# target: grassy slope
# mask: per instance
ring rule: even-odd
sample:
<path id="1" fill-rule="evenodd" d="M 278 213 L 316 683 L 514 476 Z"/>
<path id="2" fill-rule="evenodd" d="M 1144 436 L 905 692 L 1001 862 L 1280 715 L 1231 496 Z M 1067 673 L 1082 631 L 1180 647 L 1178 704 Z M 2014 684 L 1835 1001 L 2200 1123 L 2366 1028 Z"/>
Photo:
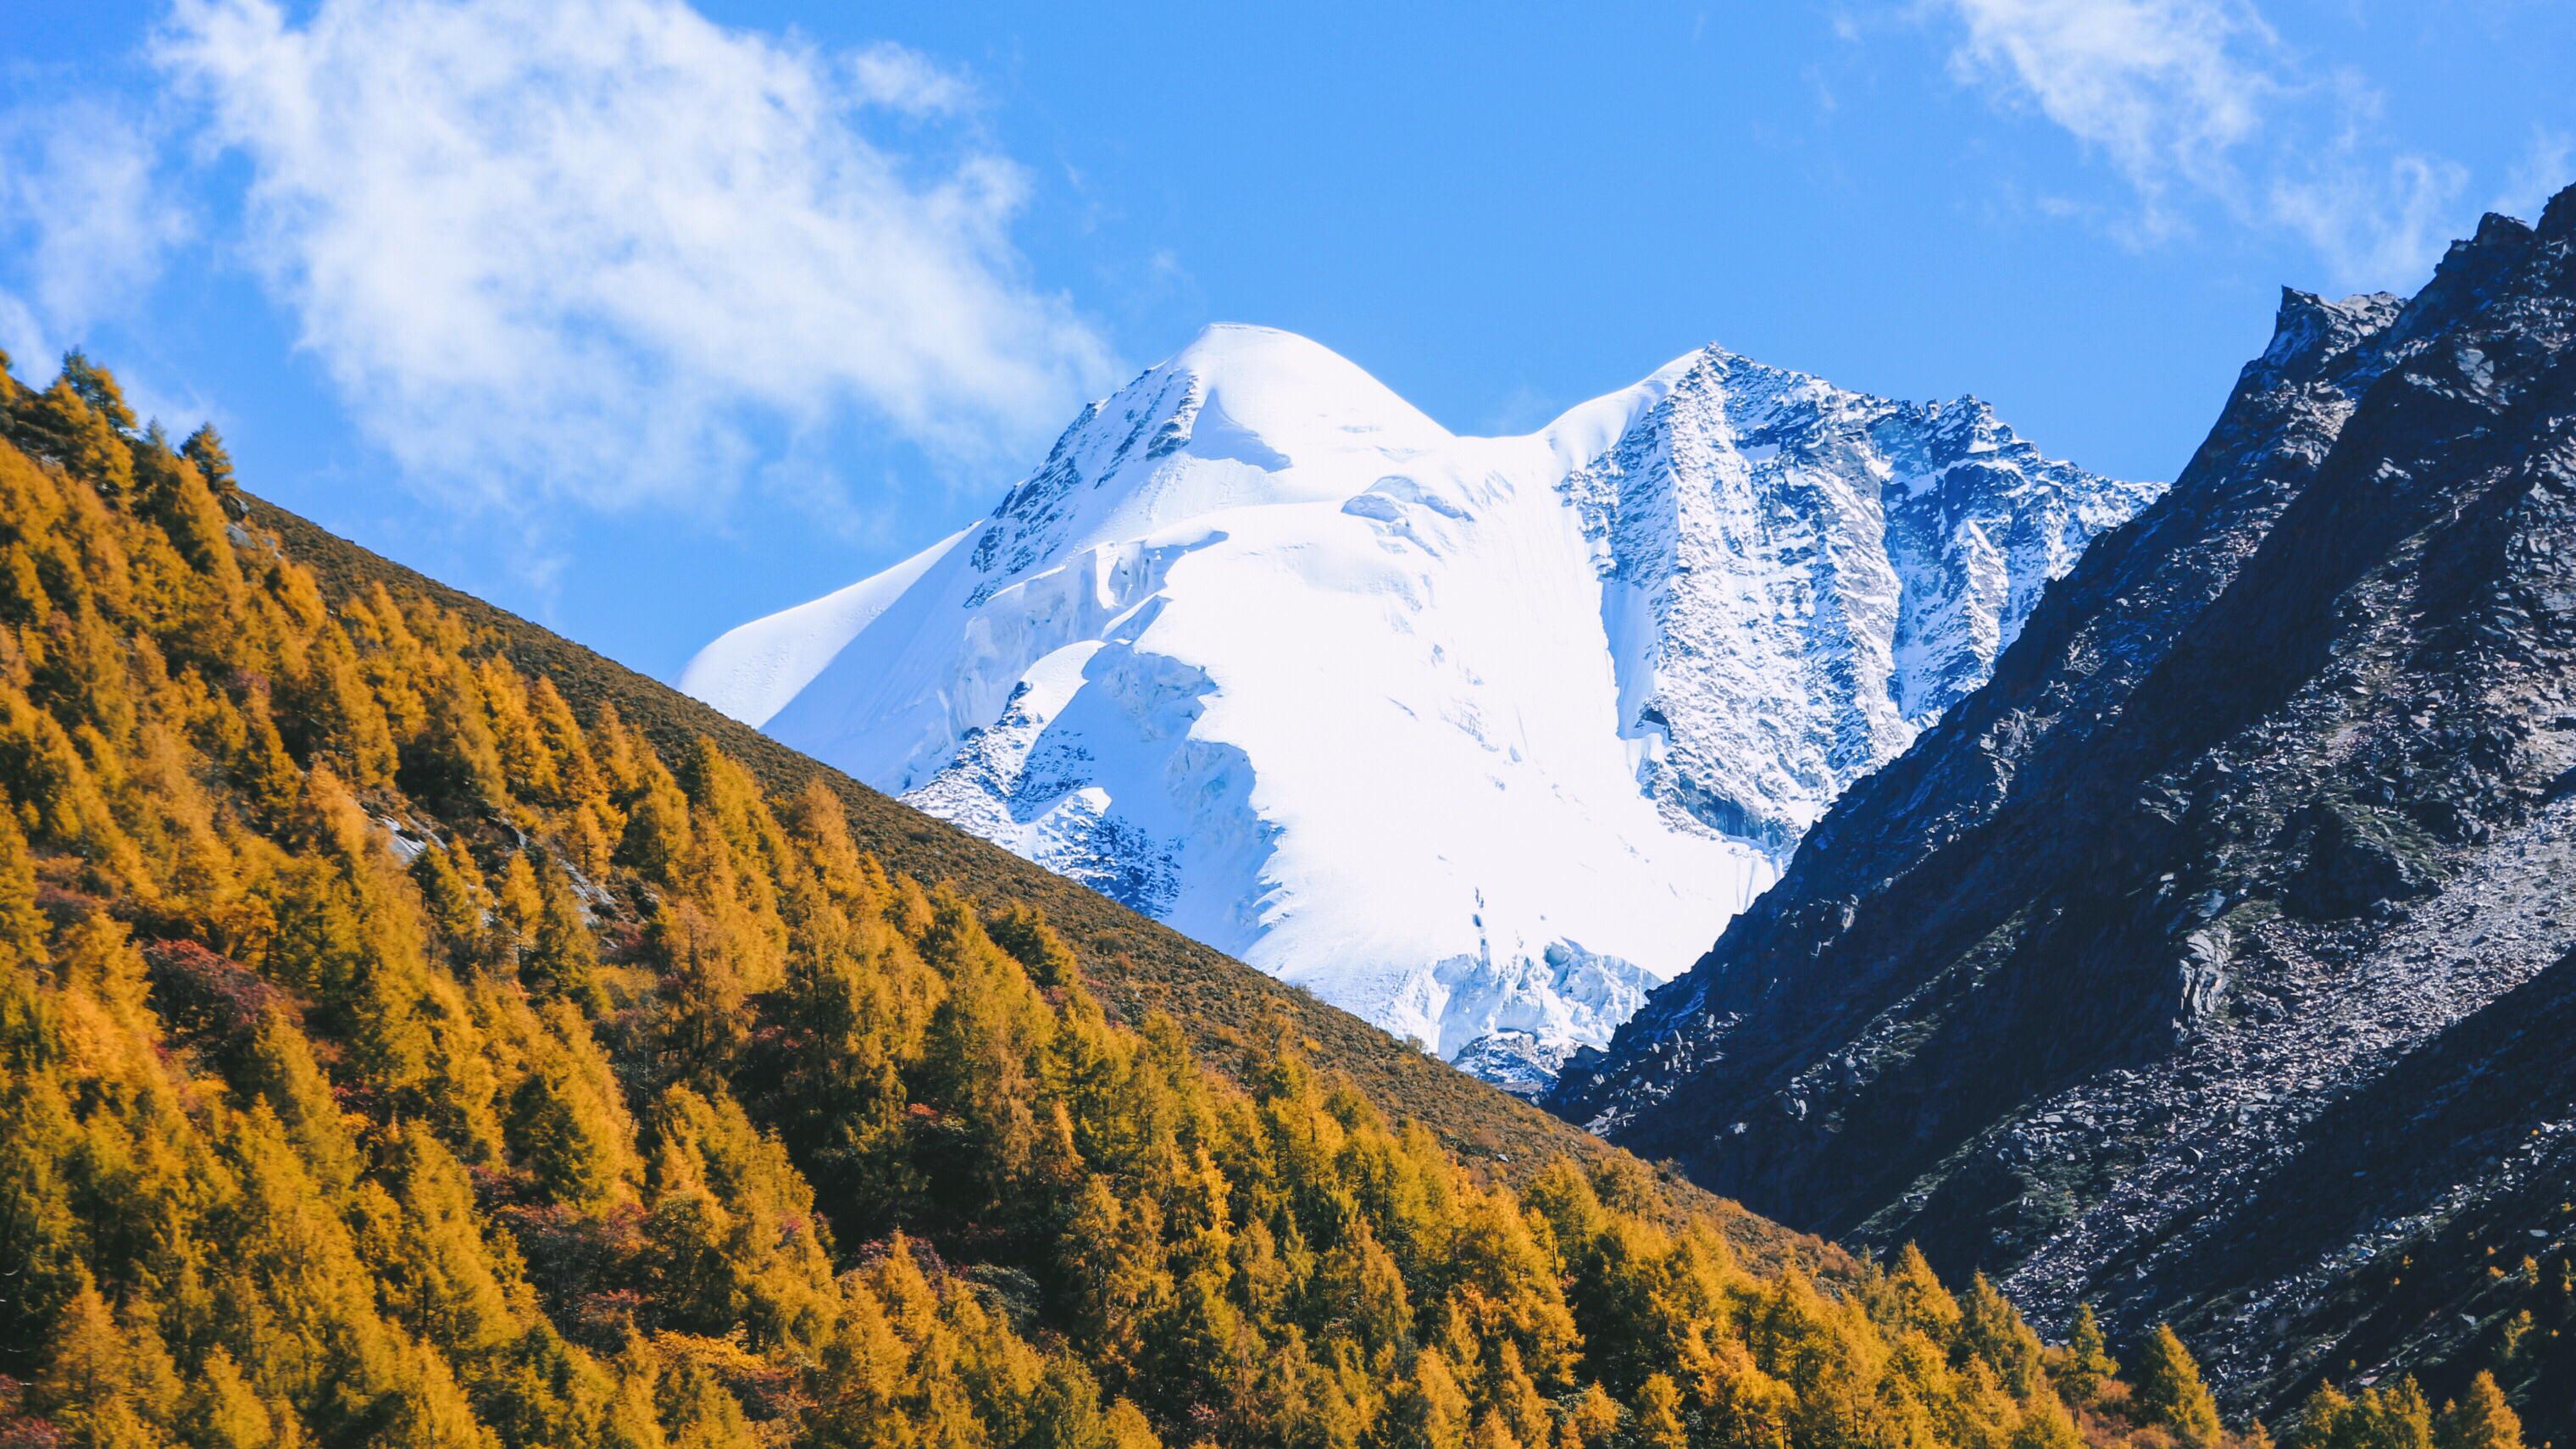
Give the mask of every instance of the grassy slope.
<path id="1" fill-rule="evenodd" d="M 1036 903 L 1081 952 L 1095 991 L 1114 1009 L 1133 1017 L 1159 1006 L 1181 1022 L 1199 1053 L 1222 1071 L 1235 1068 L 1245 1047 L 1283 1014 L 1317 1061 L 1337 1069 L 1392 1116 L 1419 1121 L 1465 1159 L 1485 1159 L 1497 1174 L 1515 1180 L 1556 1154 L 1591 1162 L 1619 1152 L 1591 1135 L 1446 1066 L 1363 1021 L 1046 870 L 897 801 L 670 688 L 480 599 L 438 583 L 264 501 L 252 499 L 251 525 L 272 534 L 336 599 L 379 582 L 398 593 L 418 591 L 500 638 L 520 668 L 545 674 L 584 716 L 608 703 L 668 751 L 706 735 L 776 792 L 789 795 L 818 776 L 847 802 L 857 843 L 917 879 L 988 883 L 992 892 Z M 1757 1264 L 1793 1254 L 1827 1269 L 1844 1263 L 1840 1250 L 1704 1194 L 1668 1169 L 1657 1173 L 1675 1203 L 1716 1214 Z"/>

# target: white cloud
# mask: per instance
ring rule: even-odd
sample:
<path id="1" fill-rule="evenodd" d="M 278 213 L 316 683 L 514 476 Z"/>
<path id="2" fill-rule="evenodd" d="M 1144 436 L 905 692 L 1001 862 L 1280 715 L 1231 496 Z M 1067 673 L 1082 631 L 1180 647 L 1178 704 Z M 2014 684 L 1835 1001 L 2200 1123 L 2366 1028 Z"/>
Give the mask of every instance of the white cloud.
<path id="1" fill-rule="evenodd" d="M 2284 228 L 2308 241 L 2340 285 L 2403 286 L 2419 282 L 2462 217 L 2455 213 L 2467 174 L 2446 159 L 2374 145 L 2378 95 L 2351 74 L 2309 75 L 2249 0 L 1937 0 L 1964 28 L 1953 69 L 1972 83 L 1991 85 L 2004 103 L 2033 109 L 2111 163 L 2138 200 L 2134 230 L 2151 240 L 2181 232 L 2193 207 L 2212 204 L 2231 224 Z"/>
<path id="2" fill-rule="evenodd" d="M 103 319 L 129 314 L 157 275 L 167 252 L 189 232 L 185 213 L 156 178 L 155 145 L 137 118 L 94 102 L 71 101 L 0 115 L 0 244 L 9 250 L 20 285 L 0 291 L 0 343 L 29 377 L 50 377 L 54 356 Z"/>
<path id="3" fill-rule="evenodd" d="M 1963 76 L 2004 86 L 2005 97 L 2027 104 L 2108 159 L 2140 193 L 2152 226 L 2170 225 L 2163 197 L 2176 182 L 2209 189 L 2231 184 L 2232 151 L 2256 131 L 2264 106 L 2282 87 L 2261 61 L 2275 40 L 2251 8 L 2225 0 L 1952 0 L 1967 33 L 1953 60 Z"/>
<path id="4" fill-rule="evenodd" d="M 916 116 L 952 115 L 968 110 L 973 99 L 973 88 L 952 72 L 942 69 L 918 53 L 891 43 L 878 43 L 850 56 L 847 67 L 855 92 L 869 102 Z"/>
<path id="5" fill-rule="evenodd" d="M 2464 167 L 2436 158 L 2403 153 L 2375 168 L 2348 157 L 2308 176 L 2274 178 L 2268 200 L 2272 216 L 2305 238 L 2337 277 L 2353 285 L 2400 286 L 2422 281 L 2459 227 L 2458 201 L 2468 177 Z"/>
<path id="6" fill-rule="evenodd" d="M 1023 200 L 1022 172 L 967 133 L 928 138 L 947 153 L 934 164 L 895 154 L 866 133 L 871 109 L 917 119 L 957 115 L 971 104 L 969 86 L 911 53 L 887 46 L 836 55 L 715 26 L 678 0 L 325 0 L 299 24 L 271 0 L 178 0 L 153 57 L 203 115 L 205 144 L 248 160 L 249 251 L 364 426 L 414 475 L 497 499 L 547 492 L 602 505 L 719 500 L 755 468 L 761 428 L 813 431 L 856 409 L 940 457 L 979 463 L 1040 438 L 1109 375 L 1107 348 L 1065 301 L 1032 286 L 1008 230 Z"/>

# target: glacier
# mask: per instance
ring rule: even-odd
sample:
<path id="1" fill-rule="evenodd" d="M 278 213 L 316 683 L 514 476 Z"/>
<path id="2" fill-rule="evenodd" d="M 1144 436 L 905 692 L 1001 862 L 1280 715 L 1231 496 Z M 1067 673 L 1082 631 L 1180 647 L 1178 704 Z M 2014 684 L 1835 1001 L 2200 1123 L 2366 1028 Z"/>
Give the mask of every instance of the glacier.
<path id="1" fill-rule="evenodd" d="M 1082 414 L 986 518 L 879 575 L 718 637 L 681 674 L 687 693 L 851 774 L 1483 1073 L 1541 1082 L 1575 1048 L 1597 1045 L 1776 877 L 1800 836 L 1844 785 L 1893 756 L 1987 674 L 2051 578 L 2160 491 L 2044 458 L 1977 402 L 1891 403 L 1708 347 L 1522 437 L 1456 436 L 1328 348 L 1283 331 L 1222 324 Z"/>

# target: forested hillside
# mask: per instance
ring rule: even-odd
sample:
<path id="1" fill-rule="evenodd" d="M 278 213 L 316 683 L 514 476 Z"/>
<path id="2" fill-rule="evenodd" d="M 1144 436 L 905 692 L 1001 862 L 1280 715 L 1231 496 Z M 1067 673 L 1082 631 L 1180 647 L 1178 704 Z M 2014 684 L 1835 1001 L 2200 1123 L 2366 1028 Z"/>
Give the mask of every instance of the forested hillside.
<path id="1" fill-rule="evenodd" d="M 1954 1298 L 1910 1252 L 1883 1270 L 1756 1240 L 1616 1152 L 1502 1161 L 1541 1131 L 1462 1150 L 1389 1108 L 1407 1069 L 1354 1057 L 1375 1092 L 1351 1086 L 1313 1008 L 1279 992 L 1232 997 L 1223 1073 L 1139 990 L 1113 1015 L 1085 982 L 1106 972 L 1002 874 L 920 880 L 860 848 L 846 797 L 772 752 L 757 775 L 713 740 L 637 728 L 606 698 L 526 667 L 531 641 L 416 590 L 311 574 L 241 500 L 218 441 L 138 432 L 109 376 L 75 357 L 43 393 L 0 378 L 0 1444 L 1134 1446 L 1944 1445 L 2068 1449 L 2085 1440 L 2207 1447 L 2228 1439 L 2177 1340 L 2148 1338 L 2121 1383 L 2097 1335 L 2047 1349 L 1982 1280 Z M 2329 1411 L 2317 1435 L 2387 1435 L 2435 1419 L 2389 1393 Z M 2437 1423 L 2446 1449 L 2510 1443 L 2511 1417 L 2477 1399 Z M 1173 968 L 1215 1003 L 1226 975 Z M 1431 1093 L 1460 1127 L 1482 1109 Z"/>
<path id="2" fill-rule="evenodd" d="M 437 583 L 238 489 L 231 493 L 248 528 L 278 541 L 330 599 L 367 594 L 380 586 L 403 598 L 427 601 L 460 620 L 483 646 L 530 676 L 544 675 L 583 719 L 610 708 L 665 756 L 677 757 L 705 738 L 746 768 L 768 793 L 787 797 L 819 783 L 842 799 L 855 843 L 893 869 L 924 879 L 974 880 L 979 891 L 1041 908 L 1090 966 L 1089 984 L 1110 1016 L 1134 1025 L 1157 1008 L 1173 1016 L 1199 1056 L 1239 1079 L 1282 1020 L 1374 1104 L 1423 1124 L 1443 1144 L 1518 1184 L 1553 1156 L 1572 1155 L 1590 1164 L 1616 1150 L 1525 1102 L 1490 1090 L 1360 1019 L 1219 953 L 1090 890 L 880 793 L 679 692 L 472 596 Z M 1676 1174 L 1657 1168 L 1665 1194 L 1722 1219 L 1737 1248 L 1765 1262 L 1793 1253 L 1826 1271 L 1849 1262 L 1830 1245 L 1786 1230 L 1694 1188 Z"/>

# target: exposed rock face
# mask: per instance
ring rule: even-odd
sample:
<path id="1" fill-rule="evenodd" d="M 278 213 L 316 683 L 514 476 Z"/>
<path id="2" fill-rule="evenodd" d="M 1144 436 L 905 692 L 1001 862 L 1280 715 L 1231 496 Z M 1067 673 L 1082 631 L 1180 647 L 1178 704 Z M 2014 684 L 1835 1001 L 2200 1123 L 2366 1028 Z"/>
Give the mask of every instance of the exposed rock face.
<path id="1" fill-rule="evenodd" d="M 2108 480 L 2039 454 L 1974 397 L 1924 404 L 1892 402 L 1712 348 L 1684 360 L 1667 391 L 1608 451 L 1564 480 L 1603 578 L 1603 616 L 1619 668 L 1622 725 L 1643 747 L 1642 780 L 1668 811 L 1786 856 L 1842 789 L 1900 754 L 1921 730 L 1985 680 L 2052 580 L 2063 577 L 2095 536 L 2135 515 L 2162 487 Z"/>
<path id="2" fill-rule="evenodd" d="M 1569 1048 L 1543 1040 L 1532 1032 L 1508 1029 L 1487 1034 L 1471 1043 L 1452 1060 L 1453 1066 L 1516 1096 L 1535 1100 L 1553 1083 L 1569 1055 Z"/>
<path id="3" fill-rule="evenodd" d="M 2415 299 L 2286 297 L 2274 343 L 2246 369 L 2216 429 L 2168 496 L 2096 545 L 2039 606 L 1992 676 L 1898 761 L 1844 794 L 1774 888 L 1596 1055 L 1570 1065 L 1550 1105 L 1794 1226 L 1889 1245 L 1917 1239 L 1944 1271 L 1984 1270 L 2051 1326 L 2089 1298 L 2121 1333 L 2174 1320 L 2238 1408 L 2273 1410 L 2329 1372 L 2346 1383 L 2411 1367 L 2439 1394 L 2493 1361 L 2522 1386 L 2569 1371 L 2576 1344 L 2512 1326 L 2537 1290 L 2518 1269 L 2529 1253 L 2554 1294 L 2576 1227 L 2576 1076 L 2566 1035 L 2576 1004 L 2576 345 L 2576 192 L 2532 227 L 2492 216 Z M 2576 1429 L 2565 1395 L 2529 1401 L 2536 1425 Z"/>

